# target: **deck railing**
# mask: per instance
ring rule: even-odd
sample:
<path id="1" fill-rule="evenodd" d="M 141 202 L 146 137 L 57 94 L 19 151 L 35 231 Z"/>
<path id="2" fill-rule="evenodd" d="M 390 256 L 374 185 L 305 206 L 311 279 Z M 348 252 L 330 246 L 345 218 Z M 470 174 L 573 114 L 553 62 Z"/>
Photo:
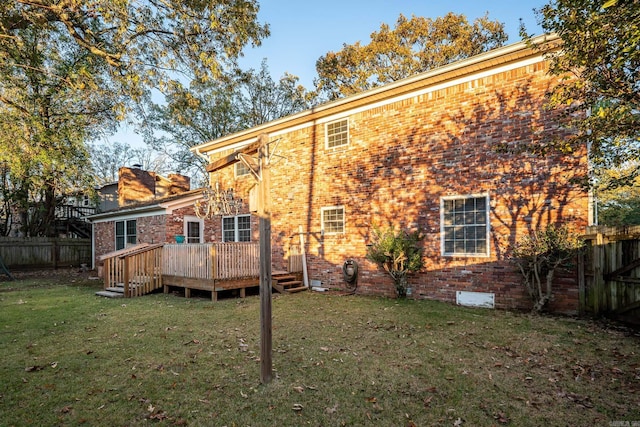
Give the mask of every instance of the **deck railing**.
<path id="1" fill-rule="evenodd" d="M 259 247 L 257 243 L 247 242 L 237 243 L 176 244 L 165 244 L 163 251 L 162 274 L 180 277 L 211 280 L 230 279 L 239 279 L 259 276 Z"/>
<path id="2" fill-rule="evenodd" d="M 104 264 L 103 269 L 104 283 L 105 289 L 112 287 L 124 286 L 124 297 L 131 297 L 144 295 L 162 287 L 161 267 L 162 259 L 162 244 L 156 244 L 154 245 L 146 245 L 125 250 L 103 258 Z"/>

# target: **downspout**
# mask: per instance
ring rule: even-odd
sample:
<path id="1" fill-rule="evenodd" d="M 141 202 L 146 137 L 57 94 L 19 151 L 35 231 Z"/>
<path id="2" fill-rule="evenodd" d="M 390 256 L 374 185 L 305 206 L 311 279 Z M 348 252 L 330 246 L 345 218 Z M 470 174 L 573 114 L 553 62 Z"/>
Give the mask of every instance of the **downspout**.
<path id="1" fill-rule="evenodd" d="M 91 221 L 91 226 L 92 230 L 91 235 L 92 236 L 91 241 L 91 270 L 94 270 L 96 266 L 95 265 L 95 223 Z"/>
<path id="2" fill-rule="evenodd" d="M 206 165 L 208 165 L 210 161 L 209 156 L 202 153 L 200 151 L 199 147 L 194 147 L 190 150 L 196 154 L 196 155 L 204 160 Z M 210 187 L 211 185 L 211 174 L 210 174 L 205 171 L 206 182 L 207 182 Z"/>
<path id="3" fill-rule="evenodd" d="M 209 156 L 206 155 L 200 152 L 200 150 L 198 147 L 194 147 L 193 150 L 197 156 L 201 157 L 203 159 L 208 163 L 209 163 Z"/>
<path id="4" fill-rule="evenodd" d="M 596 183 L 591 151 L 593 146 L 593 142 L 590 137 L 587 141 L 587 163 L 588 185 L 588 224 L 591 226 L 598 226 L 598 199 L 596 189 Z M 586 112 L 587 117 L 591 116 L 592 112 L 591 106 L 589 107 Z M 593 132 L 589 128 L 586 133 L 590 136 Z"/>

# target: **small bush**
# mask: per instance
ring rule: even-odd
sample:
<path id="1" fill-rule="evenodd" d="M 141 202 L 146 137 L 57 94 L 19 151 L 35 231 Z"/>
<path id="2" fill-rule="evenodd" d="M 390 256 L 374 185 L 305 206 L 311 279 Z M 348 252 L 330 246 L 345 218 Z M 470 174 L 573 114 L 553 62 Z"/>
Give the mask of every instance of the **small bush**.
<path id="1" fill-rule="evenodd" d="M 413 272 L 419 271 L 423 266 L 422 250 L 421 243 L 423 237 L 420 231 L 411 232 L 403 231 L 397 232 L 391 227 L 383 231 L 378 227 L 374 225 L 372 235 L 372 242 L 367 251 L 367 258 L 381 266 L 390 274 L 394 281 L 396 293 L 398 297 L 405 297 L 407 290 L 407 274 Z"/>
<path id="2" fill-rule="evenodd" d="M 583 247 L 584 243 L 577 235 L 573 234 L 564 226 L 551 225 L 544 229 L 534 231 L 520 239 L 513 250 L 512 259 L 518 267 L 523 277 L 523 282 L 534 303 L 533 311 L 540 312 L 545 309 L 553 294 L 553 279 L 558 268 L 575 257 Z"/>

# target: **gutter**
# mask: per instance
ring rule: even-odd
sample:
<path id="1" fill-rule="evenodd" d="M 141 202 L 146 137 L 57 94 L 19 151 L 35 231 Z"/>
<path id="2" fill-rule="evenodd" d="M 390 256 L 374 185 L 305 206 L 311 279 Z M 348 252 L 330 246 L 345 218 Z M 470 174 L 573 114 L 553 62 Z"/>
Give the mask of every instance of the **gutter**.
<path id="1" fill-rule="evenodd" d="M 91 215 L 85 218 L 91 222 L 92 222 L 120 216 L 134 214 L 150 212 L 158 210 L 165 209 L 159 204 L 155 204 L 153 205 L 136 208 L 127 209 L 112 211 Z"/>

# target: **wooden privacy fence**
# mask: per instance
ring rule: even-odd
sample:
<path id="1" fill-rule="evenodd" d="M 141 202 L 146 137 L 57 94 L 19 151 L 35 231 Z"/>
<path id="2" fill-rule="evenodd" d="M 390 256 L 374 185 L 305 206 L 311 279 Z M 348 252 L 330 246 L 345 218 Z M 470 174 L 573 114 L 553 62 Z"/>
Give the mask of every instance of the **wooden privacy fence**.
<path id="1" fill-rule="evenodd" d="M 638 319 L 638 312 L 640 308 L 640 225 L 631 227 L 588 227 L 586 236 L 587 248 L 579 266 L 580 276 L 581 305 L 586 313 L 596 315 L 613 315 Z"/>
<path id="2" fill-rule="evenodd" d="M 164 244 L 162 272 L 165 275 L 198 279 L 215 280 L 238 279 L 259 276 L 259 247 L 257 243 L 245 242 L 237 243 L 176 244 Z"/>
<path id="3" fill-rule="evenodd" d="M 39 237 L 25 237 L 21 238 L 3 237 L 0 240 L 0 255 L 8 268 L 53 268 L 75 266 L 79 266 L 84 263 L 91 264 L 91 239 L 70 239 Z"/>

